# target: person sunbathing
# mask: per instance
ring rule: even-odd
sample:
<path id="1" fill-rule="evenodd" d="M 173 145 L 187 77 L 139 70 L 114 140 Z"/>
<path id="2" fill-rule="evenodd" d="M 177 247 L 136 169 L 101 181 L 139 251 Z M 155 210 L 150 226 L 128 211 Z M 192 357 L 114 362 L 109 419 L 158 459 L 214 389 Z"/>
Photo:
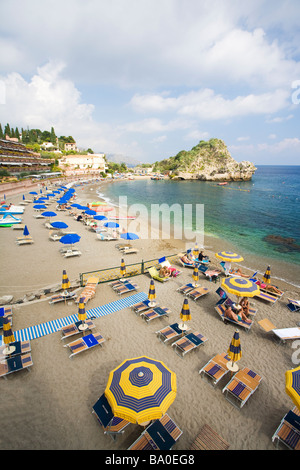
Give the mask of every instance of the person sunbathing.
<path id="1" fill-rule="evenodd" d="M 249 315 L 249 309 L 250 307 L 249 302 L 247 297 L 243 297 L 239 303 L 239 304 L 242 308 L 243 313 L 248 317 Z"/>
<path id="2" fill-rule="evenodd" d="M 242 273 L 241 269 L 239 268 L 235 269 L 231 268 L 229 271 L 230 274 L 235 274 L 242 277 L 248 278 L 251 277 L 247 275 Z"/>
<path id="3" fill-rule="evenodd" d="M 181 258 L 181 259 L 184 263 L 189 265 L 194 266 L 194 262 L 190 260 L 187 256 L 188 255 L 183 255 Z"/>
<path id="4" fill-rule="evenodd" d="M 277 295 L 281 295 L 284 293 L 281 291 L 275 286 L 269 284 L 265 284 L 261 281 L 257 280 L 259 281 L 256 281 L 256 284 L 262 288 L 266 290 L 268 290 L 272 293 L 279 294 Z"/>
<path id="5" fill-rule="evenodd" d="M 159 275 L 159 276 L 163 278 L 166 277 L 170 277 L 171 275 L 171 273 L 168 267 L 167 266 L 163 266 L 160 268 Z"/>
<path id="6" fill-rule="evenodd" d="M 250 324 L 251 322 L 252 321 L 248 319 L 244 313 L 242 309 L 241 310 L 239 313 L 234 313 L 231 307 L 227 307 L 224 313 L 224 316 L 233 320 L 237 322 L 239 321 L 243 321 L 246 323 Z"/>

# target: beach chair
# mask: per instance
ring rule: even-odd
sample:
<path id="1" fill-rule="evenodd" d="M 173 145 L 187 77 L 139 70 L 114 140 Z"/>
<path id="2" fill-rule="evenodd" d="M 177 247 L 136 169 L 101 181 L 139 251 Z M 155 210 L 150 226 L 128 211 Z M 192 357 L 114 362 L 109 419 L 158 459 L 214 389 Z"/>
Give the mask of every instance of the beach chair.
<path id="1" fill-rule="evenodd" d="M 206 424 L 201 428 L 200 432 L 191 445 L 189 450 L 193 451 L 198 450 L 209 450 L 215 451 L 224 450 L 228 450 L 230 444 L 225 440 L 215 431 L 209 426 Z"/>
<path id="2" fill-rule="evenodd" d="M 112 241 L 117 239 L 120 237 L 114 237 L 111 235 L 107 233 L 108 234 L 105 234 L 101 232 L 100 233 L 96 233 L 96 237 L 101 241 Z"/>
<path id="3" fill-rule="evenodd" d="M 59 241 L 62 237 L 63 235 L 56 232 L 50 231 L 49 234 L 49 239 L 53 241 Z"/>
<path id="4" fill-rule="evenodd" d="M 12 229 L 15 230 L 24 230 L 25 226 L 25 224 L 14 224 L 13 226 L 12 224 Z"/>
<path id="5" fill-rule="evenodd" d="M 195 286 L 191 283 L 187 283 L 189 284 L 186 284 L 177 288 L 177 291 L 183 294 L 187 294 L 187 293 L 195 288 Z"/>
<path id="6" fill-rule="evenodd" d="M 79 304 L 80 298 L 84 298 L 84 303 L 87 304 L 89 300 L 93 298 L 95 296 L 97 287 L 99 282 L 99 277 L 93 276 L 92 276 L 87 279 L 87 282 L 83 290 L 77 297 L 75 302 Z"/>
<path id="7" fill-rule="evenodd" d="M 129 450 L 170 450 L 182 434 L 182 432 L 172 419 L 166 413 L 161 419 L 156 420 L 152 423 L 146 428 L 138 439 L 127 449 Z"/>
<path id="8" fill-rule="evenodd" d="M 182 258 L 183 254 L 179 254 L 181 255 L 178 255 L 178 259 L 177 260 L 182 267 L 185 267 L 194 269 L 195 265 L 193 261 L 192 264 L 189 264 L 183 261 Z"/>
<path id="9" fill-rule="evenodd" d="M 64 257 L 67 258 L 75 256 L 80 256 L 82 253 L 78 250 L 74 250 L 68 249 L 70 250 L 65 251 L 63 254 Z"/>
<path id="10" fill-rule="evenodd" d="M 121 251 L 124 249 L 128 248 L 132 248 L 132 243 L 131 245 L 128 241 L 128 243 L 119 243 L 114 246 Z"/>
<path id="11" fill-rule="evenodd" d="M 292 327 L 279 329 L 268 319 L 266 318 L 257 322 L 266 333 L 272 333 L 279 342 L 283 342 L 284 343 L 289 340 L 295 340 L 300 339 L 300 328 L 298 327 Z"/>
<path id="12" fill-rule="evenodd" d="M 286 305 L 289 310 L 293 312 L 296 312 L 300 310 L 300 300 L 296 300 L 288 298 L 288 304 Z"/>
<path id="13" fill-rule="evenodd" d="M 158 261 L 159 265 L 162 267 L 166 266 L 168 268 L 172 268 L 175 272 L 176 273 L 172 274 L 172 277 L 176 277 L 181 274 L 182 274 L 182 271 L 179 270 L 170 264 L 170 263 L 166 258 L 164 255 L 163 257 L 159 258 Z"/>
<path id="14" fill-rule="evenodd" d="M 114 289 L 117 293 L 118 295 L 122 295 L 126 293 L 132 292 L 138 289 L 139 287 L 136 283 L 128 282 L 124 282 L 119 286 L 115 286 Z"/>
<path id="15" fill-rule="evenodd" d="M 137 314 L 139 314 L 144 311 L 149 309 L 150 307 L 150 305 L 151 301 L 147 299 L 144 301 L 140 302 L 136 304 L 131 307 L 133 311 Z M 157 301 L 155 306 L 159 306 L 158 305 Z"/>
<path id="16" fill-rule="evenodd" d="M 295 407 L 287 413 L 283 418 L 280 423 L 280 424 L 272 437 L 272 441 L 278 449 L 280 443 L 281 444 L 291 450 L 300 450 L 300 413 L 299 408 Z"/>
<path id="17" fill-rule="evenodd" d="M 103 428 L 104 434 L 108 434 L 114 440 L 116 440 L 117 435 L 124 433 L 125 429 L 130 423 L 130 422 L 124 419 L 114 416 L 112 412 L 111 408 L 104 394 L 103 394 L 94 405 L 92 409 L 92 413 L 96 415 L 98 421 Z"/>
<path id="18" fill-rule="evenodd" d="M 11 373 L 26 369 L 29 371 L 29 366 L 30 368 L 33 364 L 32 358 L 30 353 L 26 353 L 28 354 L 18 355 L 14 357 L 8 358 L 0 361 L 0 377 L 7 378 L 6 376 Z"/>
<path id="19" fill-rule="evenodd" d="M 205 277 L 205 278 L 211 282 L 215 282 L 215 283 L 220 280 L 220 277 L 221 271 L 217 269 L 208 269 L 208 266 L 202 265 L 198 265 L 198 270 L 200 275 L 201 272 Z"/>
<path id="20" fill-rule="evenodd" d="M 216 293 L 220 296 L 220 300 L 217 302 L 217 306 L 218 305 L 224 304 L 223 305 L 232 307 L 233 310 L 236 310 L 237 304 L 230 299 L 227 295 L 225 291 L 220 287 L 216 290 Z M 257 312 L 257 310 L 252 307 L 249 307 L 249 315 L 255 316 Z M 250 304 L 251 306 L 251 301 Z"/>
<path id="21" fill-rule="evenodd" d="M 61 339 L 62 340 L 64 339 L 80 333 L 83 333 L 83 330 L 79 329 L 79 328 L 83 321 L 79 321 L 65 326 L 60 329 L 60 330 L 62 334 Z M 85 319 L 84 324 L 88 326 L 87 327 L 84 331 L 91 330 L 95 328 L 96 327 L 94 323 L 93 323 L 91 319 Z"/>
<path id="22" fill-rule="evenodd" d="M 207 294 L 209 291 L 209 289 L 204 287 L 199 287 L 201 286 L 197 287 L 187 293 L 187 296 L 191 298 L 192 300 L 196 301 L 200 298 Z"/>
<path id="23" fill-rule="evenodd" d="M 218 354 L 211 359 L 210 359 L 208 363 L 199 370 L 200 378 L 206 378 L 209 383 L 215 387 L 220 381 L 222 379 L 231 371 L 227 368 L 227 364 L 230 360 L 229 356 L 225 353 L 221 353 L 223 354 Z"/>
<path id="24" fill-rule="evenodd" d="M 5 317 L 13 314 L 12 309 L 12 307 L 11 306 L 8 306 L 4 307 L 0 307 L 0 317 Z"/>
<path id="25" fill-rule="evenodd" d="M 97 346 L 102 346 L 102 344 L 106 341 L 100 333 L 91 334 L 93 333 L 90 334 L 85 336 L 68 344 L 64 345 L 64 347 L 69 347 L 71 351 L 71 355 L 68 357 L 70 358 L 82 352 Z"/>
<path id="26" fill-rule="evenodd" d="M 145 312 L 141 312 L 140 315 L 146 322 L 149 322 L 157 318 L 166 317 L 164 316 L 168 317 L 171 312 L 168 308 L 164 307 L 156 307 L 150 309 Z"/>
<path id="27" fill-rule="evenodd" d="M 248 400 L 254 393 L 257 389 L 263 378 L 255 372 L 250 369 L 245 367 L 237 372 L 232 378 L 228 384 L 224 387 L 222 391 L 227 399 L 231 404 L 239 409 L 243 407 Z"/>
<path id="28" fill-rule="evenodd" d="M 187 330 L 183 331 L 184 330 L 180 329 L 178 323 L 174 323 L 174 324 L 169 325 L 158 331 L 156 331 L 157 336 L 160 341 L 165 344 L 171 340 L 177 339 L 178 337 L 182 336 L 187 333 L 190 329 L 191 328 L 187 328 Z"/>
<path id="29" fill-rule="evenodd" d="M 74 292 L 68 292 L 65 294 L 59 294 L 52 296 L 49 302 L 49 304 L 52 304 L 57 303 L 62 301 L 71 300 L 76 296 L 76 293 Z"/>
<path id="30" fill-rule="evenodd" d="M 223 322 L 225 323 L 229 322 L 232 323 L 237 326 L 237 325 L 243 328 L 248 332 L 249 332 L 253 324 L 253 321 L 250 322 L 252 323 L 246 323 L 246 322 L 242 320 L 240 321 L 236 321 L 232 319 L 225 316 L 225 314 L 226 306 L 223 304 L 219 305 L 216 305 L 215 308 L 216 311 Z"/>
<path id="31" fill-rule="evenodd" d="M 11 346 L 15 348 L 13 352 L 9 354 L 6 354 L 5 350 L 7 347 L 7 345 L 3 344 L 0 348 L 0 355 L 1 359 L 4 357 L 12 357 L 31 352 L 31 345 L 29 340 L 25 341 L 16 341 L 11 343 L 10 342 L 8 346 L 11 347 Z"/>
<path id="32" fill-rule="evenodd" d="M 194 332 L 196 333 L 190 333 L 181 338 L 172 344 L 172 345 L 175 349 L 176 354 L 183 358 L 187 353 L 199 347 L 205 343 L 208 339 L 206 338 L 198 332 Z"/>
<path id="33" fill-rule="evenodd" d="M 124 247 L 122 251 L 122 254 L 131 254 L 138 253 L 138 250 L 136 248 L 132 248 Z"/>
<path id="34" fill-rule="evenodd" d="M 32 237 L 28 236 L 18 240 L 16 240 L 16 244 L 19 245 L 25 245 L 34 243 L 34 239 L 33 241 Z"/>
<path id="35" fill-rule="evenodd" d="M 260 293 L 256 295 L 255 294 L 255 298 L 257 298 L 264 301 L 269 303 L 272 305 L 274 305 L 277 301 L 280 298 L 277 296 L 275 296 L 267 293 L 260 290 Z"/>
<path id="36" fill-rule="evenodd" d="M 148 268 L 148 272 L 153 279 L 158 281 L 161 282 L 165 282 L 169 280 L 170 279 L 169 277 L 165 277 L 163 278 L 159 276 L 159 272 L 157 270 L 155 266 L 151 266 L 153 267 Z"/>

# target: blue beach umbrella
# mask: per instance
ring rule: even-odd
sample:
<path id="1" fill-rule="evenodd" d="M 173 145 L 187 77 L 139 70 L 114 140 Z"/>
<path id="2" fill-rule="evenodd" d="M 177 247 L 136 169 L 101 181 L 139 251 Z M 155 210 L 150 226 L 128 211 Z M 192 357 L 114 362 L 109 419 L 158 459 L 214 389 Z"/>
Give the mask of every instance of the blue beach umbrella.
<path id="1" fill-rule="evenodd" d="M 37 204 L 32 207 L 35 209 L 47 209 L 47 206 L 42 204 Z"/>
<path id="2" fill-rule="evenodd" d="M 60 238 L 59 242 L 63 244 L 68 244 L 72 246 L 73 244 L 78 243 L 81 237 L 77 234 L 73 233 L 71 234 L 67 234 Z"/>
<path id="3" fill-rule="evenodd" d="M 110 228 L 116 228 L 120 226 L 118 223 L 114 222 L 107 222 L 103 224 L 105 227 Z"/>
<path id="4" fill-rule="evenodd" d="M 104 220 L 108 220 L 106 216 L 102 215 L 97 215 L 93 217 L 95 221 L 96 220 L 102 221 Z"/>
<path id="5" fill-rule="evenodd" d="M 27 227 L 27 225 L 25 225 L 23 233 L 24 236 L 28 236 L 29 235 L 29 231 Z"/>
<path id="6" fill-rule="evenodd" d="M 88 210 L 85 210 L 85 213 L 88 215 L 92 215 L 93 216 L 97 215 L 97 212 L 90 209 L 86 209 Z"/>
<path id="7" fill-rule="evenodd" d="M 46 211 L 41 214 L 42 215 L 45 217 L 53 217 L 58 215 L 54 212 L 50 211 Z"/>
<path id="8" fill-rule="evenodd" d="M 52 221 L 51 226 L 58 229 L 68 228 L 68 226 L 65 222 L 59 221 L 55 221 L 57 222 L 53 222 Z"/>
<path id="9" fill-rule="evenodd" d="M 132 240 L 137 239 L 139 239 L 139 236 L 133 233 L 129 232 L 125 233 L 122 233 L 120 236 L 121 238 L 126 239 Z"/>
<path id="10" fill-rule="evenodd" d="M 30 191 L 32 192 L 28 192 L 30 193 L 28 194 L 37 195 L 38 193 L 34 191 Z"/>
<path id="11" fill-rule="evenodd" d="M 25 195 L 23 193 L 22 199 L 25 200 Z"/>

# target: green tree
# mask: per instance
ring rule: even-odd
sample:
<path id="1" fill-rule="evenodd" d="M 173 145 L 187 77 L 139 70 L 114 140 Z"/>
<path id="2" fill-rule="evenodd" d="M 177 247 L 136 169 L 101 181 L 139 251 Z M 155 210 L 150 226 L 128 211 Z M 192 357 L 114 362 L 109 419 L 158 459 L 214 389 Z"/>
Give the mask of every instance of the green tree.
<path id="1" fill-rule="evenodd" d="M 7 123 L 5 127 L 4 133 L 10 137 L 11 136 L 11 132 L 9 123 Z"/>
<path id="2" fill-rule="evenodd" d="M 51 127 L 50 140 L 50 141 L 54 146 L 56 143 L 56 135 L 53 127 Z"/>
<path id="3" fill-rule="evenodd" d="M 1 124 L 0 122 L 0 139 L 3 139 L 4 137 L 4 136 Z"/>
<path id="4" fill-rule="evenodd" d="M 17 140 L 20 140 L 20 134 L 18 128 L 19 127 L 16 127 L 15 132 L 15 137 L 19 139 Z"/>

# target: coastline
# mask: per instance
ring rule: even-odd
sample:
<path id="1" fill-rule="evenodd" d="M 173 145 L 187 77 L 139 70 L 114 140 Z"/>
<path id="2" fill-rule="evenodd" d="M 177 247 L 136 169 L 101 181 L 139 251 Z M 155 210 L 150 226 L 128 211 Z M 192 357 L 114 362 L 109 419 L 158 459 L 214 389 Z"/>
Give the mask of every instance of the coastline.
<path id="1" fill-rule="evenodd" d="M 94 320 L 96 332 L 100 332 L 106 340 L 102 348 L 94 348 L 70 359 L 70 352 L 64 345 L 72 340 L 61 340 L 61 332 L 55 332 L 31 341 L 33 363 L 30 372 L 22 371 L 10 375 L 2 383 L 2 423 L 5 433 L 2 448 L 12 450 L 98 450 L 118 452 L 127 449 L 143 431 L 142 427 L 131 423 L 115 442 L 104 433 L 92 412 L 92 407 L 105 390 L 109 372 L 127 358 L 145 355 L 162 361 L 177 375 L 177 397 L 167 412 L 184 433 L 174 446 L 173 451 L 187 450 L 199 432 L 202 425 L 206 423 L 230 443 L 230 450 L 275 450 L 271 438 L 285 413 L 295 406 L 285 392 L 285 371 L 297 366 L 292 362 L 293 346 L 291 341 L 280 345 L 261 329 L 257 321 L 267 317 L 279 328 L 294 327 L 300 319 L 298 312 L 290 312 L 286 307 L 288 297 L 300 298 L 300 289 L 283 282 L 277 283 L 286 293 L 272 306 L 254 298 L 257 313 L 250 333 L 240 329 L 242 357 L 238 364 L 240 368 L 249 367 L 263 377 L 262 383 L 242 410 L 237 410 L 225 398 L 221 390 L 227 381 L 221 383 L 215 390 L 199 376 L 199 371 L 215 354 L 227 351 L 236 327 L 221 321 L 213 307 L 219 299 L 215 291 L 220 286 L 200 277 L 199 285 L 208 288 L 209 293 L 196 302 L 189 300 L 192 318 L 189 324 L 192 331 L 199 331 L 209 339 L 204 345 L 182 358 L 178 357 L 171 345 L 162 344 L 157 338 L 156 332 L 166 326 L 178 321 L 184 298 L 176 289 L 192 280 L 192 270 L 181 267 L 183 273 L 165 283 L 155 282 L 157 302 L 171 310 L 170 316 L 152 321 L 148 324 L 128 307 Z M 1 228 L 0 235 L 3 249 L 1 269 L 1 295 L 14 294 L 14 300 L 49 285 L 60 284 L 64 268 L 71 282 L 77 281 L 80 273 L 120 265 L 122 254 L 115 248 L 116 242 L 102 242 L 81 223 L 76 221 L 66 212 L 57 212 L 56 220 L 66 221 L 70 229 L 82 236 L 77 248 L 83 253 L 80 257 L 64 259 L 59 252 L 60 244 L 49 240 L 49 230 L 44 227 L 44 220 L 35 219 L 31 203 L 25 208 L 24 219 L 34 240 L 34 245 L 17 246 L 15 241 L 20 232 L 9 228 Z M 13 303 L 13 331 L 61 318 L 77 313 L 77 305 L 72 301 L 49 305 L 50 293 L 35 302 Z M 126 265 L 182 251 L 182 240 L 163 239 L 149 240 L 139 239 L 132 242 L 139 252 L 125 257 Z M 96 296 L 87 303 L 87 310 L 114 302 L 120 298 L 106 282 L 97 286 Z M 78 202 L 83 203 L 96 199 L 96 183 L 75 187 Z M 225 248 L 222 241 L 205 238 L 205 245 L 213 245 L 213 250 L 205 249 L 212 257 L 212 266 L 219 266 L 219 260 L 214 258 L 214 253 Z M 151 276 L 144 274 L 133 278 L 139 287 L 138 292 L 148 293 Z M 8 199 L 17 205 L 21 200 L 20 195 Z M 246 260 L 251 274 L 252 259 Z M 55 202 L 49 209 L 55 211 Z M 105 182 L 101 187 L 105 193 Z"/>

